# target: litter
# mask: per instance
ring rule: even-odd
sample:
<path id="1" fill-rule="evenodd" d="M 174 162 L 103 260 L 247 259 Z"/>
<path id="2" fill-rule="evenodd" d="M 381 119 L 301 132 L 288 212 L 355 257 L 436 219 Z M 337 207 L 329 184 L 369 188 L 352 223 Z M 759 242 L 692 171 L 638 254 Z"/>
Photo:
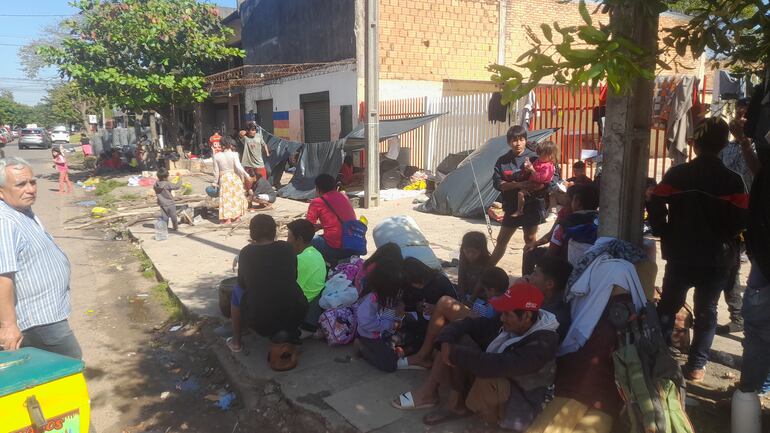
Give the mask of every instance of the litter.
<path id="1" fill-rule="evenodd" d="M 88 200 L 86 201 L 75 202 L 77 206 L 86 207 L 92 207 L 96 206 L 97 202 L 94 200 Z"/>
<path id="2" fill-rule="evenodd" d="M 200 384 L 196 378 L 192 377 L 179 381 L 176 385 L 176 389 L 185 392 L 194 392 L 200 390 Z"/>
<path id="3" fill-rule="evenodd" d="M 95 312 L 95 310 L 90 309 L 86 311 L 86 314 L 94 314 Z"/>
<path id="4" fill-rule="evenodd" d="M 229 410 L 232 404 L 235 399 L 235 395 L 233 392 L 229 392 L 220 396 L 218 402 L 217 400 L 216 406 L 223 410 Z"/>
<path id="5" fill-rule="evenodd" d="M 169 332 L 176 332 L 180 330 L 185 326 L 183 325 L 176 325 L 169 328 Z"/>
<path id="6" fill-rule="evenodd" d="M 166 391 L 164 392 L 162 392 L 160 396 L 161 400 L 165 400 L 170 396 L 170 392 Z"/>
<path id="7" fill-rule="evenodd" d="M 149 296 L 147 293 L 140 293 L 136 295 L 136 297 L 143 298 L 145 298 Z"/>
<path id="8" fill-rule="evenodd" d="M 91 211 L 92 216 L 96 218 L 100 218 L 104 216 L 110 212 L 110 210 L 106 208 L 102 207 L 93 207 Z"/>

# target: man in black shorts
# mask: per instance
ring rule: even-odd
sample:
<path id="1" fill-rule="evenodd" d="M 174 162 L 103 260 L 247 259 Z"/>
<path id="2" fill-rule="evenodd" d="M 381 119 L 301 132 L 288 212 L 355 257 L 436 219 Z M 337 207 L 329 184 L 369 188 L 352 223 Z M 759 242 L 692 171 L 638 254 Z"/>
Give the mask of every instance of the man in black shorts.
<path id="1" fill-rule="evenodd" d="M 512 236 L 520 226 L 523 230 L 525 244 L 534 242 L 538 225 L 544 222 L 545 198 L 533 194 L 527 195 L 522 215 L 516 217 L 510 216 L 518 210 L 517 192 L 527 181 L 527 172 L 524 168 L 525 162 L 536 157 L 536 153 L 526 147 L 527 139 L 527 130 L 517 124 L 508 130 L 506 138 L 512 150 L 500 157 L 495 164 L 493 179 L 493 187 L 502 193 L 502 199 L 503 209 L 505 213 L 492 256 L 490 266 L 496 265 L 502 257 Z"/>

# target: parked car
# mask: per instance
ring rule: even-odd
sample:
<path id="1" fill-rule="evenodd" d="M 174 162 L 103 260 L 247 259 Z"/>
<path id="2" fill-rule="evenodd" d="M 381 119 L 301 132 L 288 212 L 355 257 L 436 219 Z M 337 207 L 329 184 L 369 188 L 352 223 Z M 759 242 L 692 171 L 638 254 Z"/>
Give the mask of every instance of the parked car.
<path id="1" fill-rule="evenodd" d="M 20 128 L 16 128 L 12 130 L 12 135 L 14 139 L 15 139 L 19 138 L 21 129 Z"/>
<path id="2" fill-rule="evenodd" d="M 19 149 L 27 149 L 31 147 L 46 148 L 52 148 L 52 142 L 51 138 L 45 130 L 41 128 L 26 128 L 21 131 L 21 133 L 18 145 Z"/>
<path id="3" fill-rule="evenodd" d="M 55 143 L 61 142 L 66 143 L 70 143 L 70 135 L 65 126 L 58 126 L 54 128 L 51 134 L 51 138 L 54 144 Z"/>

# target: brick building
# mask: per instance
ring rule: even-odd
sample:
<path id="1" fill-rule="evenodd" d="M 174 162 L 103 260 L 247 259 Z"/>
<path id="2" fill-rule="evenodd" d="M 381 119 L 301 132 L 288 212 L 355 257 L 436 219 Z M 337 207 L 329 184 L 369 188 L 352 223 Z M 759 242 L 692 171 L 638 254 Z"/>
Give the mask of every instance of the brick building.
<path id="1" fill-rule="evenodd" d="M 319 66 L 309 71 L 262 80 L 243 88 L 242 106 L 236 110 L 245 117 L 257 118 L 267 130 L 287 139 L 310 142 L 336 139 L 358 125 L 358 106 L 364 98 L 363 80 L 364 38 L 364 0 L 240 0 L 241 44 L 247 54 L 244 64 L 261 66 L 315 63 Z M 519 55 L 529 49 L 523 25 L 527 24 L 538 30 L 541 23 L 568 25 L 581 23 L 577 1 L 565 4 L 555 0 L 526 1 L 522 0 L 380 0 L 380 100 L 387 100 L 425 96 L 440 96 L 494 91 L 486 65 L 500 63 L 512 66 Z M 661 29 L 688 20 L 685 15 L 663 14 L 660 24 Z M 698 60 L 687 58 L 679 60 L 694 69 L 679 72 L 693 74 L 701 68 Z M 596 16 L 596 21 L 607 21 L 607 16 Z"/>

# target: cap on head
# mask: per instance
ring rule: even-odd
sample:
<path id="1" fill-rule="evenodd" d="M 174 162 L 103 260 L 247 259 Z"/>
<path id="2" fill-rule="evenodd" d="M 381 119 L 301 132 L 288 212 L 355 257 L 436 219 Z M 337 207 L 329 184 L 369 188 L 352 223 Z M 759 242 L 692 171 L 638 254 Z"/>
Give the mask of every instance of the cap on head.
<path id="1" fill-rule="evenodd" d="M 537 312 L 542 304 L 544 296 L 540 289 L 532 284 L 528 283 L 518 283 L 513 285 L 502 295 L 491 299 L 490 303 L 496 311 L 500 312 L 521 311 L 530 311 Z"/>

